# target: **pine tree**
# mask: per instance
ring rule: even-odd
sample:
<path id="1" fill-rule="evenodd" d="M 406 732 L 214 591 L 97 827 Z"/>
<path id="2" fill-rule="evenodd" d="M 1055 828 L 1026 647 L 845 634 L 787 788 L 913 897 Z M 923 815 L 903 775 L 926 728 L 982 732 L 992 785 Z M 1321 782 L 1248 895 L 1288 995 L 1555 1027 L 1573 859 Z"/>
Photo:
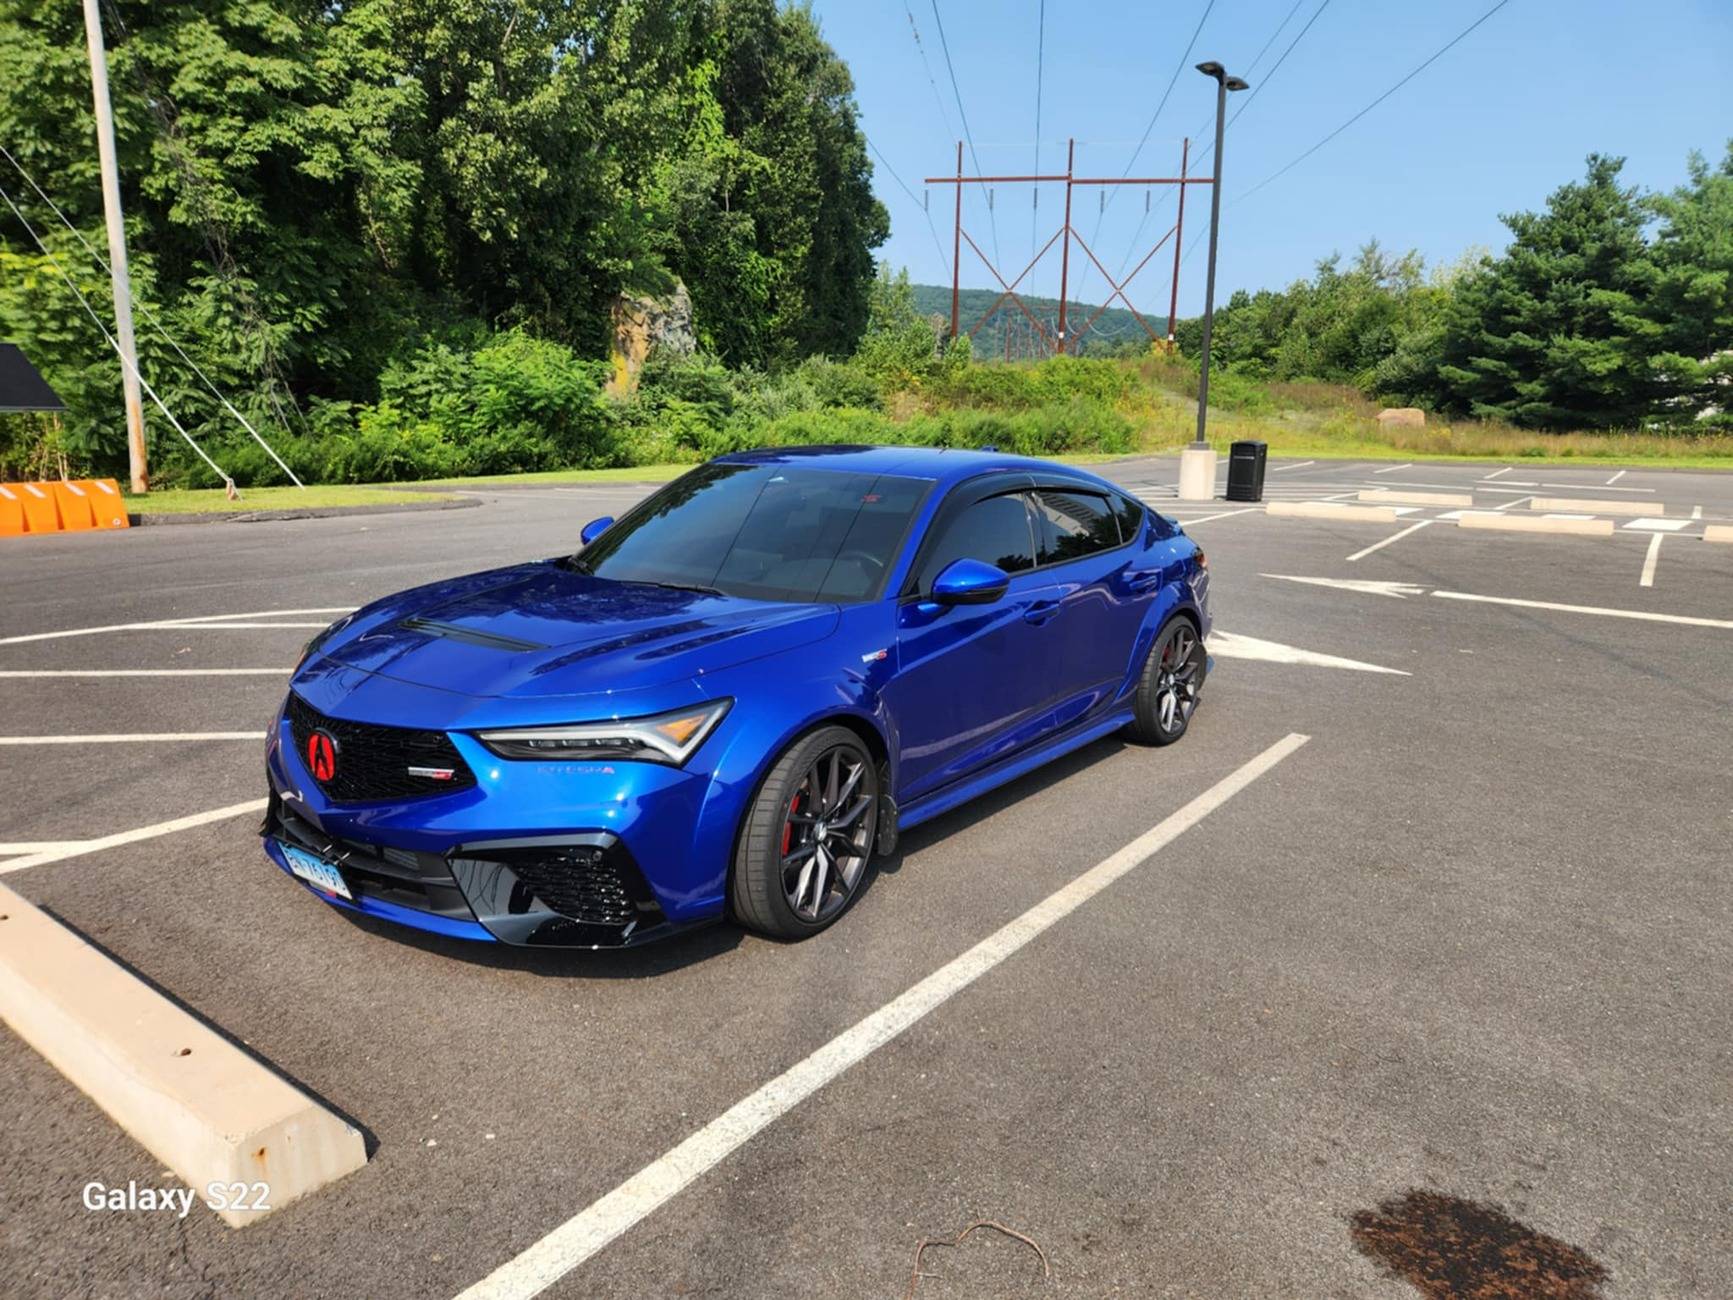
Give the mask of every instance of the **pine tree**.
<path id="1" fill-rule="evenodd" d="M 1444 405 L 1525 426 L 1547 428 L 1627 427 L 1639 423 L 1653 407 L 1658 388 L 1649 363 L 1659 344 L 1660 328 L 1645 314 L 1651 277 L 1643 235 L 1645 213 L 1635 191 L 1617 183 L 1623 160 L 1590 154 L 1586 178 L 1555 190 L 1542 213 L 1519 213 L 1502 218 L 1514 237 L 1506 253 L 1460 285 L 1447 312 L 1439 378 Z"/>

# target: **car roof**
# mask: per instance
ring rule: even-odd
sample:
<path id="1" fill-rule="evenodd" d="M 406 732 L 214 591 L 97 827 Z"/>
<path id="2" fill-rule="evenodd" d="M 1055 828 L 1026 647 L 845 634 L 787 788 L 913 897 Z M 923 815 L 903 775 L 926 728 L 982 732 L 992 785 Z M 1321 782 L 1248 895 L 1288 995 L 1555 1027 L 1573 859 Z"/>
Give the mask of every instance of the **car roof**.
<path id="1" fill-rule="evenodd" d="M 1062 474 L 1068 477 L 1101 480 L 1086 471 L 1048 461 L 998 452 L 947 448 L 864 445 L 810 445 L 757 449 L 727 454 L 715 459 L 721 463 L 744 464 L 798 464 L 809 468 L 895 475 L 932 480 L 945 486 L 994 470 L 1014 470 Z"/>

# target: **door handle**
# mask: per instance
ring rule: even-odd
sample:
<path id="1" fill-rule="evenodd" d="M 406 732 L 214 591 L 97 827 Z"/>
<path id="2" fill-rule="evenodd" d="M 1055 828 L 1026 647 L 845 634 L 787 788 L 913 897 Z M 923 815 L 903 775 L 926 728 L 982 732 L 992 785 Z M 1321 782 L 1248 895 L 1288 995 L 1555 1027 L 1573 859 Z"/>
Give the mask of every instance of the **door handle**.
<path id="1" fill-rule="evenodd" d="M 1146 592 L 1159 586 L 1163 583 L 1164 573 L 1159 568 L 1132 572 L 1127 574 L 1127 584 L 1132 591 L 1138 593 Z"/>
<path id="2" fill-rule="evenodd" d="M 1037 600 L 1030 603 L 1025 609 L 1022 616 L 1025 622 L 1038 625 L 1044 623 L 1053 617 L 1060 611 L 1061 605 L 1059 600 Z"/>

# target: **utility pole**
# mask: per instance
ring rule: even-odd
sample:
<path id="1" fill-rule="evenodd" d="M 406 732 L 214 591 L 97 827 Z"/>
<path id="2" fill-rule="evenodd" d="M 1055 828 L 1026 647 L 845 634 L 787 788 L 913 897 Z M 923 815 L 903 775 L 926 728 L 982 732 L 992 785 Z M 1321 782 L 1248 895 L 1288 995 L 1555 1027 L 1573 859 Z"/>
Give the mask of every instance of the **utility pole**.
<path id="1" fill-rule="evenodd" d="M 1197 65 L 1197 71 L 1216 80 L 1218 85 L 1211 204 L 1211 219 L 1205 305 L 1202 332 L 1197 420 L 1195 440 L 1181 453 L 1179 498 L 1185 500 L 1213 500 L 1217 455 L 1206 441 L 1207 402 L 1221 195 L 1222 153 L 1225 128 L 1225 106 L 1228 92 L 1249 89 L 1249 84 L 1242 79 L 1228 75 L 1221 63 L 1210 61 Z"/>
<path id="2" fill-rule="evenodd" d="M 122 373 L 132 491 L 139 494 L 148 491 L 148 468 L 123 219 L 104 44 L 98 0 L 82 0 L 92 77 L 93 97 L 116 322 L 116 337 L 122 358 Z"/>

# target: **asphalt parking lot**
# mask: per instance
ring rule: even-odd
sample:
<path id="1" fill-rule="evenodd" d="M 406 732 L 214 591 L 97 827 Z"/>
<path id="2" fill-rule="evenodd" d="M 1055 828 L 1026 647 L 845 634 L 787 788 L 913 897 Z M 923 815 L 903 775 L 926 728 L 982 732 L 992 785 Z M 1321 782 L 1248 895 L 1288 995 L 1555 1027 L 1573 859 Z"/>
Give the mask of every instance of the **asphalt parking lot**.
<path id="1" fill-rule="evenodd" d="M 1271 500 L 1322 500 L 1379 488 L 1473 492 L 1477 508 L 1519 508 L 1533 494 L 1654 502 L 1686 527 L 1592 538 L 1471 532 L 1426 507 L 1393 525 L 1282 518 L 1232 503 L 1173 503 L 1174 462 L 1147 459 L 1103 470 L 1182 520 L 1209 551 L 1217 666 L 1188 737 L 1167 751 L 1104 741 L 908 835 L 841 923 L 807 944 L 780 946 L 723 926 L 641 952 L 500 952 L 388 929 L 323 908 L 263 858 L 249 810 L 133 840 L 138 829 L 261 800 L 263 733 L 300 645 L 339 610 L 419 581 L 573 549 L 579 526 L 642 495 L 634 485 L 484 491 L 476 509 L 19 539 L 0 556 L 0 877 L 360 1125 L 372 1153 L 365 1169 L 241 1231 L 196 1208 L 186 1217 L 85 1210 L 84 1184 L 162 1183 L 160 1166 L 33 1052 L 0 1028 L 0 1291 L 17 1296 L 402 1296 L 530 1293 L 512 1261 L 534 1259 L 553 1296 L 903 1296 L 917 1243 L 995 1219 L 1040 1244 L 1052 1276 L 1023 1243 L 987 1232 L 925 1258 L 916 1296 L 1095 1295 L 1402 1297 L 1417 1293 L 1356 1249 L 1352 1217 L 1418 1187 L 1493 1206 L 1594 1260 L 1604 1297 L 1729 1296 L 1733 1281 L 1733 547 L 1702 541 L 1704 525 L 1733 520 L 1733 474 L 1277 461 L 1267 479 Z M 618 1216 L 604 1245 L 581 1249 L 557 1231 L 760 1089 L 1178 813 L 1178 833 L 853 1064 L 781 1108 L 658 1207 Z M 1293 735 L 1281 760 L 1202 814 L 1197 799 Z"/>

